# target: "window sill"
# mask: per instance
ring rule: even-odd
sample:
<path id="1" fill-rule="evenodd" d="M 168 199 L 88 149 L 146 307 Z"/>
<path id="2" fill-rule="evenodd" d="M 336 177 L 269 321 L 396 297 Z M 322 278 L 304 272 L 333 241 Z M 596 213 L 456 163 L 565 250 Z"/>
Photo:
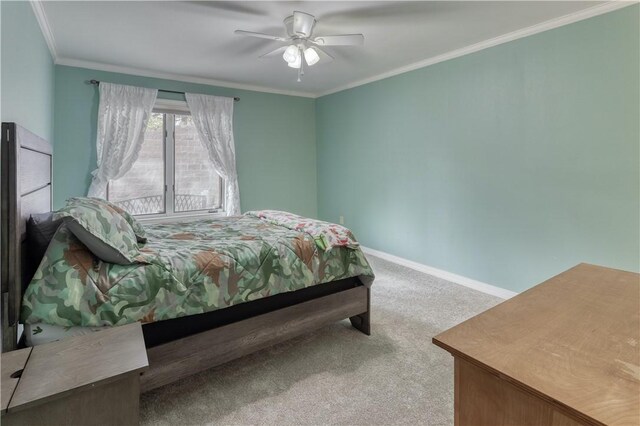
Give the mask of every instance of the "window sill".
<path id="1" fill-rule="evenodd" d="M 172 214 L 158 214 L 139 216 L 135 216 L 136 220 L 143 224 L 169 223 L 176 222 L 189 222 L 206 219 L 210 219 L 227 216 L 223 210 L 218 212 L 195 212 Z"/>

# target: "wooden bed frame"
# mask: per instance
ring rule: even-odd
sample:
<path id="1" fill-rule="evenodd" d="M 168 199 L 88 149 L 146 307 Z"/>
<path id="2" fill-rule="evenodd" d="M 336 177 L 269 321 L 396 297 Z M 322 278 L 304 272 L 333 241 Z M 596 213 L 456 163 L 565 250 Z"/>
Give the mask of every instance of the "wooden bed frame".
<path id="1" fill-rule="evenodd" d="M 362 285 L 356 287 L 341 291 L 238 321 L 189 336 L 148 348 L 149 370 L 141 377 L 141 390 L 144 392 L 180 379 L 348 317 L 354 327 L 366 334 L 370 335 L 370 289 Z M 27 248 L 25 243 L 26 223 L 30 215 L 52 211 L 52 181 L 51 177 L 52 149 L 48 142 L 14 123 L 2 123 L 1 252 L 0 260 L 2 292 L 1 318 L 2 326 L 2 352 L 13 350 L 18 347 L 18 325 L 21 301 L 24 290 L 23 265 Z"/>

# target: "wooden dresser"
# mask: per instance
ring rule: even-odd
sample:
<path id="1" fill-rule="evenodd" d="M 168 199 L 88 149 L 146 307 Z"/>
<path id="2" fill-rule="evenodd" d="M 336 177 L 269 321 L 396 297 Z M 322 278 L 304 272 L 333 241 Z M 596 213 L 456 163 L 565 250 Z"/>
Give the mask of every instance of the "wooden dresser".
<path id="1" fill-rule="evenodd" d="M 3 426 L 25 425 L 135 425 L 139 423 L 139 405 L 140 375 L 148 366 L 141 325 L 134 323 L 126 325 L 29 348 L 3 353 L 1 357 L 2 365 L 2 413 L 1 422 Z"/>
<path id="2" fill-rule="evenodd" d="M 432 342 L 454 355 L 455 380 L 455 425 L 623 425 L 640 425 L 640 275 L 633 273 L 585 264 L 581 264 L 521 294 L 434 337 Z"/>

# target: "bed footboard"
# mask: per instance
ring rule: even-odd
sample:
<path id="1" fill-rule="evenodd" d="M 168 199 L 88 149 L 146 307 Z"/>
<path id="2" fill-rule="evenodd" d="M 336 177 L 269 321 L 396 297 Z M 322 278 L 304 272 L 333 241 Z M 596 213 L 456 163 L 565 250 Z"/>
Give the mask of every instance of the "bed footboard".
<path id="1" fill-rule="evenodd" d="M 141 392 L 145 392 L 262 349 L 343 319 L 350 318 L 363 318 L 362 322 L 354 326 L 369 335 L 369 300 L 370 290 L 362 285 L 351 289 L 338 292 L 226 325 L 154 347 L 148 348 L 149 370 L 141 376 Z"/>
<path id="2" fill-rule="evenodd" d="M 367 288 L 367 310 L 363 313 L 349 318 L 352 325 L 355 328 L 367 335 L 371 335 L 370 328 L 370 288 Z"/>

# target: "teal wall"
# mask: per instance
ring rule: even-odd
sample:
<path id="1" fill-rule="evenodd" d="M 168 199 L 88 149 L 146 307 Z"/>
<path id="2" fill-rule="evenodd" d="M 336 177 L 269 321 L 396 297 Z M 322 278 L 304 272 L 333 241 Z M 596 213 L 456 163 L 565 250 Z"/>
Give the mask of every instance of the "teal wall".
<path id="1" fill-rule="evenodd" d="M 53 61 L 32 9 L 28 2 L 1 1 L 0 5 L 1 23 L 1 59 L 0 100 L 1 121 L 6 122 L 15 122 L 47 140 L 51 140 L 53 133 L 54 71 Z"/>
<path id="2" fill-rule="evenodd" d="M 315 99 L 255 92 L 85 69 L 56 65 L 55 80 L 54 206 L 59 208 L 67 197 L 87 194 L 91 173 L 96 168 L 96 131 L 98 104 L 98 89 L 85 81 L 92 79 L 115 83 L 225 96 L 241 96 L 241 101 L 234 106 L 234 131 L 242 210 L 263 209 L 282 209 L 313 217 L 317 215 L 315 120 Z M 158 97 L 168 97 L 161 93 Z"/>
<path id="3" fill-rule="evenodd" d="M 639 6 L 634 6 L 318 99 L 316 105 L 318 159 L 319 217 L 334 222 L 342 215 L 363 245 L 514 291 L 521 291 L 582 261 L 635 271 L 639 270 L 640 170 L 639 159 Z"/>
<path id="4" fill-rule="evenodd" d="M 638 5 L 315 100 L 54 65 L 29 3 L 1 1 L 2 47 L 1 120 L 15 122 L 54 142 L 54 207 L 59 207 L 67 197 L 86 193 L 96 161 L 95 140 L 98 100 L 97 89 L 84 82 L 92 78 L 111 82 L 227 96 L 240 95 L 234 118 L 238 169 L 243 210 L 276 208 L 337 222 L 341 214 L 364 245 L 518 292 L 581 261 L 638 271 L 640 254 L 639 6 Z"/>

